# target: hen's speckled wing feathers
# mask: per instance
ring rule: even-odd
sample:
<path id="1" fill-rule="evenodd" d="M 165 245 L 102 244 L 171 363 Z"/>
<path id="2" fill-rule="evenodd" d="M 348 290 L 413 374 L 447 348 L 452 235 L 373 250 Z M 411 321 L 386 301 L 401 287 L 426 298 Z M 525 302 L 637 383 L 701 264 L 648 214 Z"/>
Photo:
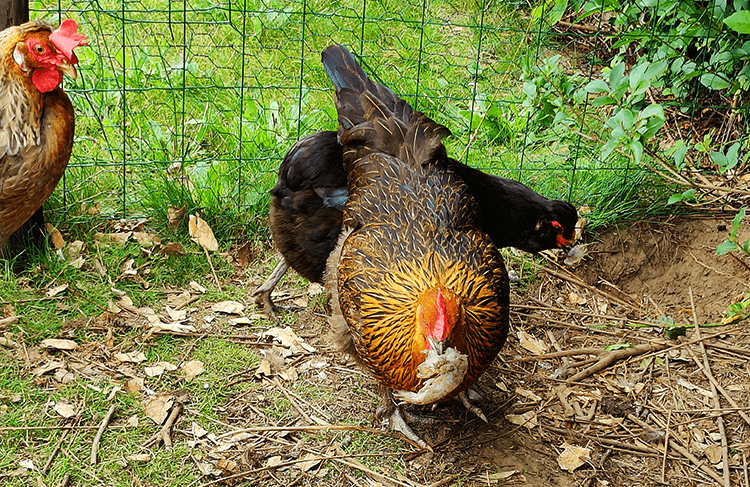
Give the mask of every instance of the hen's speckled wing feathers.
<path id="1" fill-rule="evenodd" d="M 414 111 L 389 90 L 369 80 L 346 50 L 340 46 L 331 46 L 323 53 L 323 62 L 336 87 L 336 105 L 339 116 L 339 139 L 343 146 L 344 166 L 348 174 L 349 198 L 344 210 L 344 231 L 339 247 L 329 260 L 329 278 L 334 316 L 339 313 L 348 326 L 349 336 L 358 357 L 381 383 L 392 389 L 417 390 L 421 382 L 416 373 L 417 366 L 424 360 L 425 339 L 415 320 L 419 296 L 440 285 L 459 297 L 462 315 L 446 346 L 452 347 L 469 356 L 469 369 L 461 385 L 450 393 L 450 397 L 469 387 L 489 365 L 505 341 L 508 324 L 509 287 L 504 264 L 491 239 L 479 229 L 479 209 L 464 182 L 447 168 L 448 159 L 440 138 L 449 133 L 445 127 Z"/>

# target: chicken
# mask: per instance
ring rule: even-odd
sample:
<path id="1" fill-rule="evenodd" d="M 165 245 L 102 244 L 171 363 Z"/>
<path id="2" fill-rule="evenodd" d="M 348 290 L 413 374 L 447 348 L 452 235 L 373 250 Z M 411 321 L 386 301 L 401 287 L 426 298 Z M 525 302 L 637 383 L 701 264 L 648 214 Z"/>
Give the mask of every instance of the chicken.
<path id="1" fill-rule="evenodd" d="M 483 416 L 468 400 L 467 391 L 495 359 L 506 338 L 509 325 L 509 282 L 502 257 L 492 239 L 483 230 L 479 206 L 462 179 L 450 169 L 441 137 L 449 134 L 448 129 L 417 112 L 387 88 L 369 80 L 349 52 L 338 44 L 323 51 L 323 64 L 336 89 L 336 106 L 339 124 L 338 135 L 343 147 L 343 162 L 348 178 L 348 198 L 343 211 L 342 230 L 336 247 L 328 259 L 326 282 L 331 308 L 330 323 L 343 348 L 355 357 L 381 384 L 385 409 L 391 419 L 391 426 L 422 446 L 428 446 L 408 427 L 401 410 L 400 403 L 435 404 L 457 397 L 471 410 Z"/>
<path id="2" fill-rule="evenodd" d="M 76 47 L 88 44 L 85 36 L 77 33 L 77 23 L 67 18 L 55 31 L 46 21 L 36 20 L 0 31 L 0 256 L 5 243 L 42 205 L 52 193 L 67 166 L 72 149 L 74 128 L 74 110 L 69 98 L 59 86 L 64 73 L 75 80 L 77 58 L 73 51 Z"/>
<path id="3" fill-rule="evenodd" d="M 289 151 L 280 166 L 277 185 L 271 191 L 270 229 L 274 241 L 283 258 L 269 278 L 254 291 L 256 302 L 272 320 L 277 321 L 271 293 L 290 266 L 309 281 L 322 283 L 326 259 L 334 247 L 341 228 L 342 212 L 347 196 L 347 175 L 343 168 L 343 147 L 338 143 L 336 131 L 325 131 L 308 135 L 296 143 Z M 482 216 L 482 228 L 499 248 L 511 246 L 532 253 L 547 249 L 567 247 L 572 241 L 578 214 L 572 205 L 564 201 L 547 199 L 521 183 L 485 173 L 448 157 L 447 162 L 449 169 L 461 177 L 478 203 Z"/>

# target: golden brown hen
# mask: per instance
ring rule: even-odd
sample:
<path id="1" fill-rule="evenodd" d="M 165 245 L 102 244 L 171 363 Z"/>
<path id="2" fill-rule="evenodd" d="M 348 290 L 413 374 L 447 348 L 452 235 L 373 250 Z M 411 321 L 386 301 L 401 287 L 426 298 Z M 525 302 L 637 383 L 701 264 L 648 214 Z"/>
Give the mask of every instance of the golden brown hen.
<path id="1" fill-rule="evenodd" d="M 64 73 L 75 79 L 77 58 L 73 52 L 74 47 L 87 44 L 86 38 L 76 32 L 77 24 L 68 18 L 55 30 L 45 21 L 36 20 L 0 31 L 0 256 L 4 242 L 36 212 L 52 193 L 67 166 L 72 149 L 74 126 L 74 113 L 71 101 L 59 86 Z"/>
<path id="2" fill-rule="evenodd" d="M 392 426 L 423 446 L 427 445 L 409 429 L 395 400 L 419 404 L 434 404 L 458 396 L 466 406 L 481 416 L 481 412 L 469 403 L 466 392 L 492 362 L 505 341 L 509 324 L 509 283 L 503 260 L 491 238 L 482 231 L 480 209 L 462 179 L 448 169 L 448 159 L 440 138 L 450 131 L 419 113 L 385 87 L 369 80 L 349 52 L 336 44 L 323 51 L 323 63 L 336 88 L 336 103 L 345 169 L 348 175 L 348 198 L 344 211 L 341 237 L 328 262 L 327 286 L 331 296 L 331 324 L 340 334 L 345 347 L 385 386 L 384 395 Z"/>

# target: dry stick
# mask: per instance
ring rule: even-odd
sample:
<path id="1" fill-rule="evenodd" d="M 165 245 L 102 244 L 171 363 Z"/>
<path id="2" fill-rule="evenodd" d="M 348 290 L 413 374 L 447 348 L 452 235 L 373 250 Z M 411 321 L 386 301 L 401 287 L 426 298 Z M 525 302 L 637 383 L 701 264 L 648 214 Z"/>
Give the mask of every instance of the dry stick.
<path id="1" fill-rule="evenodd" d="M 212 272 L 212 274 L 216 282 L 218 290 L 221 294 L 222 290 L 222 289 L 213 265 L 208 251 L 204 246 L 203 248 Z"/>
<path id="2" fill-rule="evenodd" d="M 546 267 L 535 265 L 541 270 L 561 279 L 566 280 L 581 287 L 588 289 L 610 300 L 634 310 L 638 309 L 638 307 L 625 301 L 618 297 L 597 288 L 589 285 L 563 269 L 562 272 L 558 272 Z"/>
<path id="3" fill-rule="evenodd" d="M 171 450 L 172 448 L 171 430 L 179 415 L 183 408 L 183 404 L 178 401 L 174 406 L 166 422 L 159 431 L 143 444 L 146 448 L 151 446 L 155 447 L 158 446 L 160 442 L 163 442 L 166 450 Z"/>
<path id="4" fill-rule="evenodd" d="M 665 353 L 697 343 L 720 336 L 727 333 L 723 330 L 722 332 L 718 332 L 711 335 L 699 337 L 688 341 L 682 342 L 676 345 L 670 346 L 661 350 L 658 350 L 643 357 L 641 357 L 641 360 L 647 359 L 653 356 L 662 355 Z"/>
<path id="5" fill-rule="evenodd" d="M 629 319 L 625 317 L 619 317 L 611 315 L 561 308 L 545 305 L 512 304 L 511 304 L 509 309 L 530 309 L 550 311 L 562 314 L 571 314 L 596 318 L 614 321 L 624 321 L 628 323 L 639 324 L 657 327 L 676 326 L 674 325 L 665 325 L 646 321 Z M 532 297 L 533 301 L 544 302 Z"/>
<path id="6" fill-rule="evenodd" d="M 593 437 L 573 430 L 555 427 L 543 424 L 540 423 L 540 426 L 548 430 L 558 434 L 565 435 L 570 434 L 580 439 L 592 441 L 630 451 L 653 454 L 660 453 L 660 451 L 647 446 L 641 446 L 633 444 L 629 444 L 618 440 L 612 440 L 607 438 Z"/>
<path id="7" fill-rule="evenodd" d="M 109 423 L 116 406 L 114 403 L 109 409 L 102 422 L 97 432 L 93 441 L 92 446 L 90 460 L 90 465 L 97 465 L 97 458 L 98 446 L 102 436 Z"/>
<path id="8" fill-rule="evenodd" d="M 672 411 L 670 410 L 668 414 L 666 428 L 665 430 L 664 451 L 662 462 L 662 467 L 661 482 L 666 485 L 665 476 L 666 464 L 669 445 L 670 427 Z"/>
<path id="9" fill-rule="evenodd" d="M 55 426 L 38 426 L 16 427 L 0 427 L 0 432 L 13 431 L 23 431 L 46 430 L 79 430 L 98 429 L 98 426 L 78 425 L 59 425 Z M 117 425 L 112 428 L 124 429 L 129 428 L 124 425 Z"/>
<path id="10" fill-rule="evenodd" d="M 511 360 L 508 362 L 523 362 L 535 360 L 543 360 L 580 355 L 600 355 L 605 352 L 605 350 L 596 348 L 581 348 L 583 349 L 564 350 L 557 352 L 547 353 L 549 354 L 536 355 Z"/>
<path id="11" fill-rule="evenodd" d="M 698 468 L 713 479 L 720 484 L 724 484 L 724 480 L 714 471 L 712 467 L 707 466 L 704 462 L 700 460 L 693 455 L 685 448 L 675 442 L 670 443 L 671 448 L 677 451 L 694 464 Z"/>
<path id="12" fill-rule="evenodd" d="M 595 364 L 567 379 L 566 383 L 576 382 L 602 370 L 617 361 L 626 358 L 665 349 L 667 345 L 659 343 L 642 345 L 632 348 L 621 349 L 609 352 L 599 359 Z"/>
<path id="13" fill-rule="evenodd" d="M 69 481 L 71 474 L 68 470 L 64 476 L 60 483 L 59 482 L 58 487 L 67 487 L 68 483 L 69 485 Z"/>
<path id="14" fill-rule="evenodd" d="M 728 442 L 726 437 L 726 433 L 724 425 L 723 416 L 717 416 L 717 424 L 721 435 L 721 439 L 723 459 L 723 469 L 724 483 L 725 487 L 729 487 L 730 483 L 728 448 Z M 703 371 L 711 384 L 712 394 L 715 408 L 721 408 L 721 403 L 717 389 L 714 384 L 713 375 L 710 369 L 710 364 L 703 341 L 698 344 L 703 355 L 705 369 Z M 698 323 L 691 286 L 689 286 L 689 294 L 696 336 L 701 337 L 700 327 Z M 695 359 L 698 359 L 693 354 L 692 350 L 688 349 Z"/>
<path id="15" fill-rule="evenodd" d="M 603 334 L 618 337 L 622 334 L 606 330 L 593 328 L 585 326 L 577 325 L 570 322 L 563 321 L 537 315 L 534 315 L 513 311 L 513 314 L 518 316 L 537 319 L 544 321 L 547 324 L 553 324 L 570 329 L 575 329 L 593 333 Z"/>
<path id="16" fill-rule="evenodd" d="M 306 412 L 299 405 L 295 399 L 291 397 L 286 389 L 282 386 L 277 377 L 274 377 L 273 383 L 276 387 L 287 399 L 290 403 L 307 421 L 310 424 L 314 422 Z"/>
<path id="17" fill-rule="evenodd" d="M 746 454 L 743 450 L 742 456 L 743 454 L 743 469 L 744 473 L 745 485 L 746 487 L 750 487 L 750 481 L 748 478 L 748 467 Z"/>
<path id="18" fill-rule="evenodd" d="M 43 467 L 40 471 L 42 475 L 46 475 L 50 468 L 53 462 L 56 455 L 59 451 L 62 443 L 65 439 L 67 435 L 70 430 L 64 430 L 63 433 L 54 448 L 47 461 Z"/>
<path id="19" fill-rule="evenodd" d="M 360 467 L 350 463 L 340 461 L 344 458 L 367 457 L 372 457 L 376 456 L 383 457 L 396 456 L 403 455 L 403 453 L 383 454 L 378 453 L 370 454 L 350 454 L 330 456 L 328 455 L 321 455 L 311 458 L 300 458 L 292 460 L 275 465 L 262 467 L 224 477 L 203 484 L 199 487 L 206 487 L 217 484 L 246 477 L 253 474 L 294 465 L 301 462 L 312 461 L 328 461 L 332 460 L 337 461 L 351 467 L 361 470 L 366 473 L 375 475 L 383 480 L 405 487 L 412 487 L 416 484 L 407 484 L 368 469 L 365 467 Z"/>
<path id="20" fill-rule="evenodd" d="M 5 325 L 15 323 L 19 320 L 17 314 L 12 316 L 1 319 L 0 320 L 0 325 Z"/>
<path id="21" fill-rule="evenodd" d="M 728 408 L 717 407 L 713 411 L 717 412 L 719 416 L 729 412 L 736 411 L 750 427 L 750 417 L 744 411 L 749 409 L 746 407 L 740 407 L 736 401 L 731 396 L 716 380 L 713 376 L 710 370 L 706 370 L 704 366 L 691 349 L 688 349 L 698 367 L 709 380 L 712 386 L 716 388 L 718 392 L 722 394 L 732 407 L 732 409 Z M 713 410 L 702 410 L 708 412 Z"/>

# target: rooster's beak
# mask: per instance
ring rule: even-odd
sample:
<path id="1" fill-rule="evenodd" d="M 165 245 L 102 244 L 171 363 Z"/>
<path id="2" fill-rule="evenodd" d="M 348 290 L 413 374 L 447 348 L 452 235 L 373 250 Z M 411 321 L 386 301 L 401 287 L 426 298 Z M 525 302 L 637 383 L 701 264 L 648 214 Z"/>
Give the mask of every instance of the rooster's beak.
<path id="1" fill-rule="evenodd" d="M 65 75 L 69 76 L 71 79 L 75 80 L 77 77 L 77 72 L 74 65 L 64 61 L 57 65 L 57 69 Z"/>

